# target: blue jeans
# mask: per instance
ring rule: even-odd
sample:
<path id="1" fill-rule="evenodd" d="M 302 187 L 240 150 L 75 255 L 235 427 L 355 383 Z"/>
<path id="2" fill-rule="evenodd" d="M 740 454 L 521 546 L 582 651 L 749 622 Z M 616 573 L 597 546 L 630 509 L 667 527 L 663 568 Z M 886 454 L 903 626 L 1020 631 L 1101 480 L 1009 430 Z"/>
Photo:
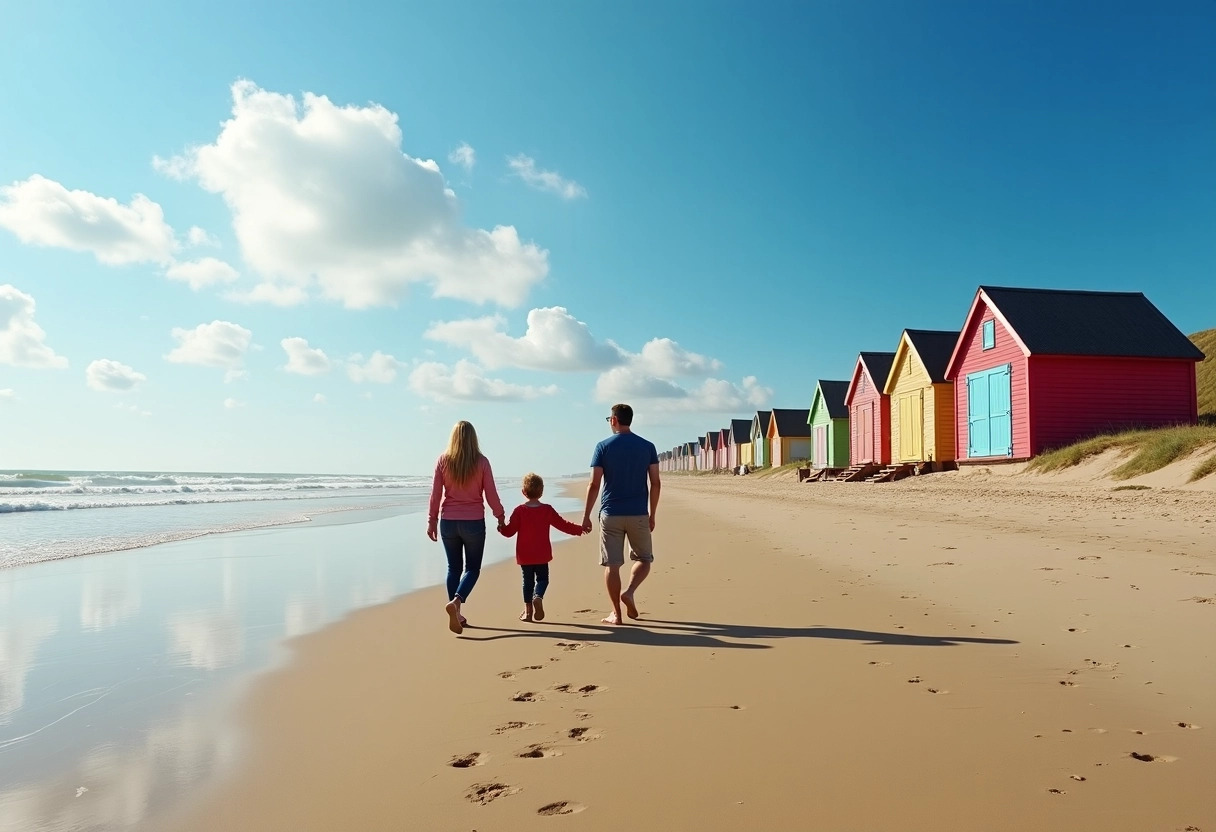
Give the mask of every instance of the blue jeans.
<path id="1" fill-rule="evenodd" d="M 448 563 L 446 585 L 449 599 L 458 598 L 463 602 L 467 600 L 479 577 L 486 540 L 486 525 L 484 520 L 451 520 L 441 519 L 439 523 L 439 535 L 444 547 Z"/>
<path id="2" fill-rule="evenodd" d="M 530 604 L 534 598 L 543 598 L 549 583 L 549 563 L 529 565 L 521 565 L 523 581 L 522 585 L 524 604 Z"/>

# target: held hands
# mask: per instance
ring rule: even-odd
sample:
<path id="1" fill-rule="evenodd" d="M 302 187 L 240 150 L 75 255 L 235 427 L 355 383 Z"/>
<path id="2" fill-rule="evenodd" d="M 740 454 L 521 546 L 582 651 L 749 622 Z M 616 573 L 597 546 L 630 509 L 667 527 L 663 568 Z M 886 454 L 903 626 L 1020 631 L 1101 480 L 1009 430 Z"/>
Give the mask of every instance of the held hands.
<path id="1" fill-rule="evenodd" d="M 593 526 L 589 516 L 585 515 L 583 521 L 582 526 L 583 534 L 589 534 L 592 530 Z"/>

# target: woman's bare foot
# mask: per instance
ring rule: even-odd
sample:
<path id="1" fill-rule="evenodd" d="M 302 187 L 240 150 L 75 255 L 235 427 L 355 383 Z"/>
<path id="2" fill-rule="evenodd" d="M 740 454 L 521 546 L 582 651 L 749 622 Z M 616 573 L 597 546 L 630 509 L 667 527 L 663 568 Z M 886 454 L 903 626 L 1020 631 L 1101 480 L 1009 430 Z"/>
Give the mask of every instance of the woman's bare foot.
<path id="1" fill-rule="evenodd" d="M 543 598 L 539 596 L 534 598 L 532 606 L 534 613 L 534 619 L 537 621 L 541 621 L 544 619 L 545 615 L 543 604 Z"/>
<path id="2" fill-rule="evenodd" d="M 519 616 L 519 621 L 529 622 L 533 621 L 533 616 L 531 610 L 526 608 Z"/>
<path id="3" fill-rule="evenodd" d="M 614 612 L 600 621 L 603 623 L 613 625 L 619 625 L 623 623 L 618 614 Z"/>
<path id="4" fill-rule="evenodd" d="M 639 614 L 633 598 L 632 594 L 622 593 L 620 596 L 620 600 L 625 609 L 626 613 L 631 619 L 639 619 Z"/>
<path id="5" fill-rule="evenodd" d="M 460 603 L 459 599 L 453 599 L 444 607 L 449 616 L 449 629 L 456 634 L 461 634 L 463 630 L 463 626 L 460 613 Z"/>

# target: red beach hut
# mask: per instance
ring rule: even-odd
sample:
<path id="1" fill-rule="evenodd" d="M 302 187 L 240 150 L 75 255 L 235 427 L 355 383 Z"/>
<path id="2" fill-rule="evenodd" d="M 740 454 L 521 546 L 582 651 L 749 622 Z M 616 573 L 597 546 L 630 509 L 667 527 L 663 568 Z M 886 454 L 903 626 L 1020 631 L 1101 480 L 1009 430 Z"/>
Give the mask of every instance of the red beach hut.
<path id="1" fill-rule="evenodd" d="M 861 352 L 858 357 L 845 397 L 845 404 L 849 411 L 850 437 L 850 465 L 888 465 L 891 460 L 890 424 L 890 397 L 883 392 L 895 356 L 894 352 Z"/>
<path id="2" fill-rule="evenodd" d="M 956 451 L 958 460 L 1019 460 L 1100 433 L 1125 429 L 1197 423 L 1196 365 L 1205 355 L 1141 293 L 1053 290 L 980 286 L 977 291 L 946 370 L 946 379 L 955 382 Z"/>

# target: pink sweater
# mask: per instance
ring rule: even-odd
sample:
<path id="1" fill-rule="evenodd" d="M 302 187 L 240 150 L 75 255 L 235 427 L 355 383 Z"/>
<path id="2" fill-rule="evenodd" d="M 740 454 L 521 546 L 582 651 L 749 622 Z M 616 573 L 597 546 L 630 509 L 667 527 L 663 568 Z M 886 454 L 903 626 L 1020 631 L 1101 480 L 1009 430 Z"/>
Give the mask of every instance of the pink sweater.
<path id="1" fill-rule="evenodd" d="M 505 513 L 494 483 L 492 471 L 488 459 L 482 456 L 473 475 L 465 484 L 455 484 L 447 473 L 446 458 L 446 454 L 439 456 L 436 464 L 429 506 L 429 523 L 436 524 L 440 516 L 449 520 L 484 520 L 483 494 L 495 517 L 502 519 Z"/>

